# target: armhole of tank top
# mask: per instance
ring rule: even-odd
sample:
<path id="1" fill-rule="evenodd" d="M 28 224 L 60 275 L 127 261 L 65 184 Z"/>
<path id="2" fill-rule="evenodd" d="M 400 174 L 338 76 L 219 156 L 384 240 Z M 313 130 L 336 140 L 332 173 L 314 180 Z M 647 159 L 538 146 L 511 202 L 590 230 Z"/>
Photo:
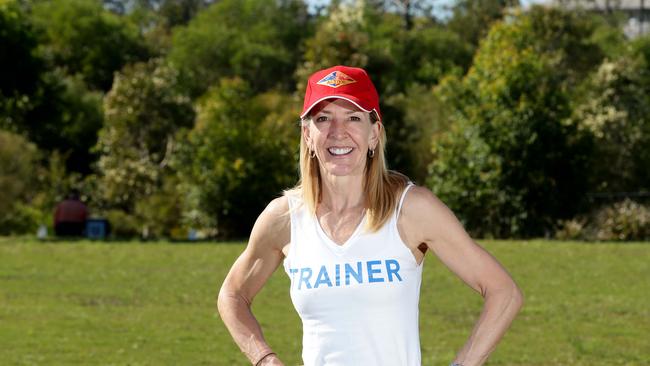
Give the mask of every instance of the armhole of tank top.
<path id="1" fill-rule="evenodd" d="M 290 194 L 286 194 L 289 209 L 290 225 L 290 235 L 289 250 L 284 260 L 290 263 L 292 259 L 295 250 L 295 240 L 296 236 L 295 233 L 296 229 L 296 225 L 297 203 L 294 197 Z"/>
<path id="2" fill-rule="evenodd" d="M 399 215 L 401 211 L 406 195 L 409 189 L 414 185 L 413 183 L 409 181 L 404 189 L 402 193 L 396 209 L 396 222 L 399 218 Z"/>
<path id="3" fill-rule="evenodd" d="M 395 235 L 397 239 L 403 246 L 405 250 L 409 251 L 414 262 L 420 268 L 423 264 L 424 260 L 419 262 L 406 243 L 405 243 L 400 234 L 398 225 L 399 215 L 401 211 L 406 195 L 410 188 L 416 185 L 410 181 L 409 181 L 403 191 L 395 211 L 395 216 L 393 222 L 393 227 Z"/>

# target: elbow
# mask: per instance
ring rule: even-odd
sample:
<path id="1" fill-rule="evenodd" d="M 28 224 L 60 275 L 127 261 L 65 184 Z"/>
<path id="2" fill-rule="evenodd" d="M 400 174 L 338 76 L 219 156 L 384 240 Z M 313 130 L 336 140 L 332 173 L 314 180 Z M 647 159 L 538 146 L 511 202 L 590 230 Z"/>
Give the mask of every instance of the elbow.
<path id="1" fill-rule="evenodd" d="M 243 306 L 250 307 L 250 302 L 243 296 L 235 291 L 229 289 L 225 286 L 222 286 L 217 296 L 217 310 L 219 314 L 223 318 L 231 310 L 239 306 Z"/>
<path id="2" fill-rule="evenodd" d="M 224 286 L 222 286 L 219 291 L 217 297 L 217 311 L 222 318 L 227 311 L 227 310 L 231 305 L 233 299 L 235 295 L 232 291 L 230 291 Z"/>
<path id="3" fill-rule="evenodd" d="M 523 292 L 517 285 L 513 283 L 512 300 L 513 306 L 516 308 L 517 312 L 523 307 L 524 303 L 524 296 Z"/>
<path id="4" fill-rule="evenodd" d="M 224 289 L 225 288 L 221 287 L 217 295 L 217 311 L 219 315 L 223 317 L 223 315 L 225 311 L 227 304 L 226 306 L 227 301 Z"/>

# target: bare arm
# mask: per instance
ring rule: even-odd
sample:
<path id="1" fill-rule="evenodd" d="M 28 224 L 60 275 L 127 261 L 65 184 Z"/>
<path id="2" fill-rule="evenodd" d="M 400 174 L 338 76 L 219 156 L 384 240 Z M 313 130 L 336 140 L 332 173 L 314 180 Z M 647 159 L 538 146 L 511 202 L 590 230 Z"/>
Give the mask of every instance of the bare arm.
<path id="1" fill-rule="evenodd" d="M 483 364 L 503 336 L 523 304 L 523 294 L 514 281 L 496 259 L 471 239 L 453 213 L 436 197 L 427 188 L 415 187 L 407 194 L 400 220 L 401 233 L 412 250 L 423 243 L 454 273 L 460 277 L 465 283 L 482 295 L 485 301 L 482 313 L 475 325 L 467 342 L 457 355 L 454 361 L 465 366 L 478 366 Z"/>
<path id="2" fill-rule="evenodd" d="M 282 365 L 277 356 L 273 355 L 267 357 L 259 364 L 260 359 L 272 351 L 263 336 L 261 328 L 251 311 L 251 304 L 255 295 L 260 291 L 268 279 L 280 264 L 283 258 L 282 249 L 290 240 L 290 220 L 287 214 L 288 206 L 286 197 L 281 197 L 271 202 L 258 218 L 251 233 L 248 245 L 240 257 L 236 260 L 223 283 L 218 296 L 218 310 L 226 326 L 240 349 L 253 364 L 266 365 Z"/>

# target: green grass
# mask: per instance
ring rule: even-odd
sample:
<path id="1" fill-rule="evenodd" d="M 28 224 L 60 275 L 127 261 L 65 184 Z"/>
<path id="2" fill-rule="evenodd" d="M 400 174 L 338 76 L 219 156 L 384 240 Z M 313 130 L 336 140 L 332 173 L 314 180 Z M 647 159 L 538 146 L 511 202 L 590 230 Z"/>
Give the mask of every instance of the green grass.
<path id="1" fill-rule="evenodd" d="M 216 293 L 231 264 L 243 248 L 243 244 L 97 243 L 42 243 L 27 239 L 1 238 L 0 243 L 0 365 L 246 365 L 245 359 L 239 352 L 216 313 Z M 526 297 L 525 307 L 490 359 L 488 365 L 649 365 L 650 358 L 650 244 L 576 243 L 536 241 L 528 242 L 481 241 L 506 267 L 524 290 Z M 481 309 L 481 298 L 446 270 L 434 256 L 428 256 L 425 265 L 420 307 L 423 365 L 447 365 L 466 338 Z M 254 302 L 254 310 L 269 342 L 289 366 L 300 364 L 301 324 L 289 299 L 287 277 L 280 268 Z"/>

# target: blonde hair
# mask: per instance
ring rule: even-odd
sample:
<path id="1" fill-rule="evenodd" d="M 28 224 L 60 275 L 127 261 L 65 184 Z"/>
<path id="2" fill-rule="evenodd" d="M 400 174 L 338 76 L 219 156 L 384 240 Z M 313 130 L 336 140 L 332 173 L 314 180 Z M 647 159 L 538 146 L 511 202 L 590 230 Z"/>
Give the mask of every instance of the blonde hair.
<path id="1" fill-rule="evenodd" d="M 364 181 L 365 203 L 367 222 L 366 228 L 371 232 L 377 231 L 384 225 L 396 208 L 398 197 L 410 180 L 401 173 L 387 169 L 385 154 L 386 136 L 385 131 L 381 127 L 379 139 L 373 158 L 367 158 Z M 293 194 L 299 196 L 312 214 L 315 214 L 318 203 L 322 200 L 322 194 L 319 158 L 311 158 L 309 149 L 303 137 L 301 138 L 300 147 L 300 180 L 295 187 L 285 192 L 285 194 Z M 370 121 L 373 125 L 380 120 L 375 112 L 370 112 Z M 312 116 L 307 116 L 301 120 L 302 127 L 312 122 Z"/>

